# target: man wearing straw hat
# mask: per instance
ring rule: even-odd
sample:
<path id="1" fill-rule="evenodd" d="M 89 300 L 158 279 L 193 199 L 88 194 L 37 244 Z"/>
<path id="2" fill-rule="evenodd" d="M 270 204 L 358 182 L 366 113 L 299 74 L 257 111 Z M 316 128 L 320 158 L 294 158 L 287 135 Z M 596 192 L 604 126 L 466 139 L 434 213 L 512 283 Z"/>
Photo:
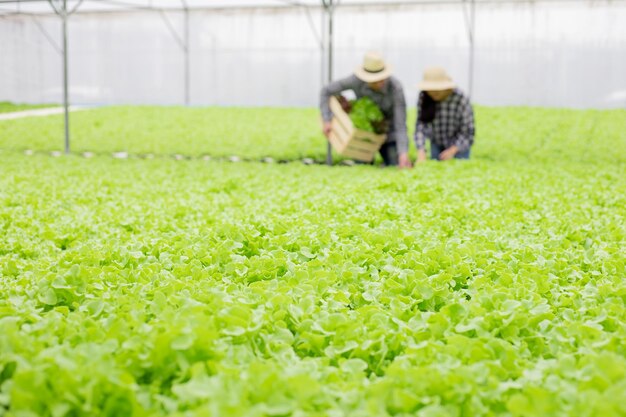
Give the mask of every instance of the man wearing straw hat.
<path id="1" fill-rule="evenodd" d="M 437 160 L 462 159 L 469 159 L 470 149 L 474 141 L 475 128 L 473 110 L 469 99 L 457 87 L 442 67 L 430 67 L 425 70 L 422 81 L 419 85 L 420 91 L 417 107 L 418 115 L 414 138 L 418 154 L 418 162 L 426 161 L 425 143 L 426 139 L 430 139 L 431 151 L 431 159 Z"/>
<path id="2" fill-rule="evenodd" d="M 402 168 L 410 168 L 411 164 L 408 154 L 408 138 L 406 128 L 406 106 L 403 88 L 399 81 L 391 75 L 391 69 L 377 52 L 367 52 L 364 57 L 362 65 L 356 68 L 353 75 L 332 82 L 321 89 L 320 107 L 323 121 L 323 132 L 327 139 L 331 131 L 331 123 L 332 115 L 329 105 L 330 96 L 336 95 L 346 90 L 353 90 L 357 98 L 368 97 L 377 104 L 389 125 L 386 142 L 380 147 L 380 153 L 386 166 L 398 165 Z"/>

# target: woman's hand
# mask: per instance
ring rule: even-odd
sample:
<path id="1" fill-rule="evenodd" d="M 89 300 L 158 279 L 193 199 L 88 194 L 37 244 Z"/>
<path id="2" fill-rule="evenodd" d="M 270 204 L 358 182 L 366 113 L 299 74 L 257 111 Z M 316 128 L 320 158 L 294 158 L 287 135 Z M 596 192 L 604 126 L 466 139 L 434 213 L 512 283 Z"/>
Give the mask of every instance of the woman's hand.
<path id="1" fill-rule="evenodd" d="M 456 145 L 452 145 L 452 146 L 445 150 L 440 153 L 439 158 L 441 160 L 448 160 L 453 159 L 458 152 L 458 149 Z"/>
<path id="2" fill-rule="evenodd" d="M 417 163 L 422 163 L 426 162 L 427 158 L 426 157 L 426 153 L 424 149 L 419 149 L 418 152 Z"/>

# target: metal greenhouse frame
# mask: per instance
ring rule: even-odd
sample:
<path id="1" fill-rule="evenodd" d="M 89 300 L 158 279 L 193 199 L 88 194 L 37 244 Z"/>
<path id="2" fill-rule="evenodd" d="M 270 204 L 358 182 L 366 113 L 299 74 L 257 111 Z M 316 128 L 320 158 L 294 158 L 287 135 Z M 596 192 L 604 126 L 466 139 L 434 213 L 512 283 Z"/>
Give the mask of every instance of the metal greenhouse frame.
<path id="1" fill-rule="evenodd" d="M 63 95 L 65 142 L 65 154 L 70 152 L 69 88 L 68 59 L 69 53 L 67 28 L 70 17 L 89 7 L 88 13 L 116 10 L 136 10 L 153 11 L 159 13 L 175 41 L 183 53 L 184 65 L 184 89 L 185 105 L 189 105 L 190 97 L 190 78 L 189 17 L 191 10 L 282 7 L 305 8 L 310 26 L 314 29 L 312 25 L 311 9 L 320 7 L 323 12 L 323 20 L 325 28 L 322 39 L 316 35 L 320 46 L 322 66 L 326 62 L 326 68 L 322 68 L 322 82 L 329 82 L 333 80 L 334 58 L 334 15 L 338 7 L 370 7 L 384 5 L 396 6 L 445 3 L 460 4 L 463 8 L 470 49 L 469 53 L 468 72 L 469 86 L 468 91 L 471 97 L 474 68 L 475 0 L 393 0 L 389 1 L 379 0 L 233 0 L 187 0 L 169 1 L 166 8 L 163 3 L 155 4 L 155 0 L 76 0 L 72 2 L 67 0 L 0 0 L 0 7 L 15 6 L 14 10 L 0 10 L 0 16 L 49 14 L 51 9 L 61 19 L 62 31 L 62 46 L 59 48 L 41 26 L 38 26 L 50 43 L 61 52 L 63 67 Z M 178 33 L 174 26 L 165 13 L 167 11 L 182 11 L 184 15 L 184 26 L 182 34 Z M 328 142 L 326 163 L 330 165 L 332 161 L 332 148 Z M 26 6 L 40 5 L 37 11 L 28 11 Z M 47 2 L 47 11 L 44 7 Z"/>

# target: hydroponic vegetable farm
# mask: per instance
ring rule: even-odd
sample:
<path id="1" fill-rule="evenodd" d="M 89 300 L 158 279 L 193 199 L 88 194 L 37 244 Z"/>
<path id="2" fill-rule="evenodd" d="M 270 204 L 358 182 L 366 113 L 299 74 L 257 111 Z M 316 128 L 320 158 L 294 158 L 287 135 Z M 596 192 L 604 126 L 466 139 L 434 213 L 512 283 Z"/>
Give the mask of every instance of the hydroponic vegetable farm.
<path id="1" fill-rule="evenodd" d="M 62 116 L 41 118 L 39 135 L 27 128 L 27 119 L 2 122 L 0 201 L 0 416 L 130 415 L 173 416 L 623 416 L 626 412 L 626 312 L 625 139 L 619 128 L 624 111 L 595 111 L 596 128 L 576 121 L 589 118 L 586 112 L 560 111 L 541 113 L 562 129 L 544 135 L 539 125 L 526 122 L 539 110 L 479 108 L 479 124 L 485 127 L 472 161 L 445 163 L 430 162 L 407 171 L 366 166 L 340 167 L 205 161 L 201 142 L 181 141 L 195 157 L 180 161 L 163 152 L 151 160 L 134 157 L 117 161 L 103 150 L 120 150 L 118 143 L 92 142 L 103 152 L 88 160 L 77 154 L 55 159 L 42 150 L 30 156 L 7 145 L 18 147 L 17 131 L 31 132 L 19 146 L 32 147 Z M 97 109 L 74 114 L 84 132 L 97 132 L 96 123 L 107 112 L 127 110 Z M 167 151 L 169 145 L 129 134 L 128 150 Z M 172 110 L 172 117 L 196 117 L 196 112 L 211 114 L 219 110 Z M 245 155 L 259 157 L 266 154 L 261 138 Z M 298 118 L 299 111 L 268 112 L 268 117 Z M 287 128 L 275 137 L 300 136 Z M 490 152 L 506 142 L 509 152 Z"/>
<path id="2" fill-rule="evenodd" d="M 0 417 L 626 417 L 626 0 L 605 0 L 0 0 Z"/>

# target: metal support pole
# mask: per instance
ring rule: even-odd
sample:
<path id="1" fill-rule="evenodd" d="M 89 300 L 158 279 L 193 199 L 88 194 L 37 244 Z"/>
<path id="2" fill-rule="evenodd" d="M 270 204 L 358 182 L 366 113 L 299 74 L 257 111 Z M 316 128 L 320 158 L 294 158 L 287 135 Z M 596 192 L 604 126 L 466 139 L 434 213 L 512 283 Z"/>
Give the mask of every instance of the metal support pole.
<path id="1" fill-rule="evenodd" d="M 65 154 L 69 154 L 70 152 L 69 114 L 69 105 L 68 82 L 68 56 L 67 33 L 67 22 L 68 18 L 67 7 L 67 0 L 63 0 L 63 9 L 61 15 L 62 21 L 63 43 L 63 84 L 64 106 L 65 134 Z"/>
<path id="2" fill-rule="evenodd" d="M 328 0 L 328 3 L 324 2 L 325 9 L 327 13 L 328 19 L 328 24 L 327 28 L 328 32 L 327 39 L 328 43 L 327 52 L 327 82 L 330 83 L 333 78 L 333 21 L 334 7 L 333 0 Z M 329 141 L 327 144 L 327 150 L 326 165 L 332 165 L 332 147 Z"/>
<path id="3" fill-rule="evenodd" d="M 190 101 L 190 59 L 189 52 L 190 54 L 189 33 L 189 8 L 185 0 L 183 0 L 184 10 L 184 71 L 185 105 L 189 107 Z"/>
<path id="4" fill-rule="evenodd" d="M 474 64 L 475 44 L 475 0 L 471 0 L 470 7 L 470 46 L 469 75 L 469 79 L 468 94 L 471 100 L 473 93 Z"/>
<path id="5" fill-rule="evenodd" d="M 56 0 L 58 1 L 48 0 L 48 2 L 56 14 L 60 16 L 62 20 L 62 43 L 63 65 L 63 98 L 65 129 L 65 154 L 70 154 L 70 139 L 69 116 L 69 100 L 68 53 L 68 41 L 67 28 L 69 16 L 75 12 L 85 0 L 79 0 L 71 10 L 68 10 L 67 4 L 67 0 Z M 57 7 L 58 2 L 61 8 Z"/>
<path id="6" fill-rule="evenodd" d="M 320 29 L 321 33 L 320 38 L 320 88 L 326 84 L 326 45 L 327 41 L 326 18 L 326 11 L 325 7 L 321 9 L 320 22 Z"/>
<path id="7" fill-rule="evenodd" d="M 328 33 L 328 78 L 327 82 L 331 82 L 333 78 L 333 15 L 334 13 L 333 0 L 329 0 L 330 6 L 329 12 Z"/>

